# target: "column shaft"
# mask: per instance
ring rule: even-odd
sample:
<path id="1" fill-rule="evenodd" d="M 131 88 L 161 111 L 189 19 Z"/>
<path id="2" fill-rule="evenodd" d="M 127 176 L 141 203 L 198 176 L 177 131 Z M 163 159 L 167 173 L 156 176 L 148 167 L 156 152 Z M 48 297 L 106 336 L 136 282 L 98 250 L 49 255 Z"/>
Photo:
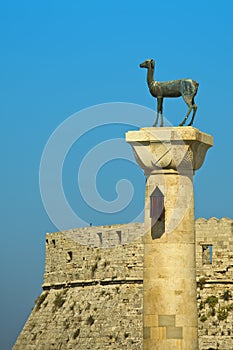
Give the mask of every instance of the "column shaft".
<path id="1" fill-rule="evenodd" d="M 145 207 L 145 226 L 146 230 L 144 238 L 144 296 L 143 301 L 144 317 L 143 321 L 144 327 L 144 350 L 170 350 L 179 349 L 198 350 L 197 328 L 196 283 L 195 253 L 194 218 L 193 189 L 192 176 L 188 175 L 183 175 L 172 172 L 151 174 L 147 177 Z M 162 218 L 154 223 L 152 218 L 150 218 L 150 197 L 156 187 L 164 194 L 164 212 Z"/>
<path id="2" fill-rule="evenodd" d="M 214 144 L 211 136 L 203 133 L 192 127 L 177 128 L 144 128 L 137 131 L 131 131 L 126 134 L 126 141 L 130 143 L 133 149 L 136 161 L 144 171 L 146 176 L 145 213 L 144 258 L 144 282 L 143 313 L 144 337 L 143 342 L 144 350 L 198 350 L 198 324 L 196 294 L 195 239 L 194 224 L 194 210 L 193 173 L 202 166 L 207 150 Z"/>

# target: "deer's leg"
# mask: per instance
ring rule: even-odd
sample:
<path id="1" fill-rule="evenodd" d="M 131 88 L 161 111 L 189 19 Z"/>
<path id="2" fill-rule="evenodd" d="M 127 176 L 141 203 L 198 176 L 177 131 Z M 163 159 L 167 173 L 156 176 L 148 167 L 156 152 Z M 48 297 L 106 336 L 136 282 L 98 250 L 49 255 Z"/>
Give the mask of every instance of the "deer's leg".
<path id="1" fill-rule="evenodd" d="M 156 119 L 154 125 L 153 123 L 153 127 L 156 127 L 158 123 L 158 121 L 159 115 L 157 111 L 156 115 Z"/>
<path id="2" fill-rule="evenodd" d="M 158 114 L 159 114 L 161 119 L 160 126 L 161 127 L 165 126 L 164 125 L 163 114 L 163 97 L 159 97 L 157 98 L 158 104 Z"/>
<path id="3" fill-rule="evenodd" d="M 191 121 L 188 125 L 189 126 L 193 125 L 194 119 L 197 109 L 198 108 L 196 104 L 194 103 L 192 107 L 193 109 L 193 113 Z"/>
<path id="4" fill-rule="evenodd" d="M 188 108 L 189 106 L 188 111 L 184 119 L 179 125 L 179 126 L 183 126 L 187 120 L 193 108 L 192 99 L 192 97 L 186 95 L 182 95 L 183 98 L 185 102 L 188 106 Z"/>
<path id="5" fill-rule="evenodd" d="M 155 127 L 157 126 L 159 118 L 162 112 L 162 103 L 161 99 L 163 98 L 158 97 L 157 100 L 157 111 L 155 123 L 152 125 Z"/>
<path id="6" fill-rule="evenodd" d="M 192 109 L 192 107 L 189 107 L 188 111 L 184 119 L 179 125 L 179 126 L 183 126 L 187 120 L 190 113 Z"/>

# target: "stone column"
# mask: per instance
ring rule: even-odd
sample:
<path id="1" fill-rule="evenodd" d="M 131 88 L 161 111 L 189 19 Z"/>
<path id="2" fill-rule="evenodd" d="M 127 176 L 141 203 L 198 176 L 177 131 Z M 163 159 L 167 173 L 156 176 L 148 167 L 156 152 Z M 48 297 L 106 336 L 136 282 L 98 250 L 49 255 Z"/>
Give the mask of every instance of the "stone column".
<path id="1" fill-rule="evenodd" d="M 165 128 L 143 128 L 138 131 L 129 131 L 126 135 L 126 141 L 132 146 L 137 163 L 144 171 L 146 178 L 145 211 L 144 260 L 144 293 L 143 304 L 144 350 L 198 350 L 197 326 L 196 279 L 195 253 L 194 210 L 193 177 L 194 172 L 202 166 L 207 150 L 214 144 L 211 136 L 203 133 L 192 127 L 167 127 Z"/>

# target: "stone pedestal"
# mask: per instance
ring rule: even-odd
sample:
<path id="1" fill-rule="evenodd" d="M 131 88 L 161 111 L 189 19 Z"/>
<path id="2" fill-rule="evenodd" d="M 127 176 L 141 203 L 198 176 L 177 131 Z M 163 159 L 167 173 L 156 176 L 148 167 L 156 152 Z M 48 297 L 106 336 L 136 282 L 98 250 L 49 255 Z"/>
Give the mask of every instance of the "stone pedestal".
<path id="1" fill-rule="evenodd" d="M 214 144 L 211 136 L 203 133 L 192 127 L 169 127 L 167 128 L 143 128 L 138 131 L 131 131 L 126 134 L 126 141 L 132 146 L 137 163 L 143 169 L 146 176 L 145 216 L 144 255 L 144 296 L 143 300 L 144 350 L 198 350 L 197 324 L 196 283 L 195 251 L 194 212 L 193 179 L 194 172 L 202 166 L 207 150 Z"/>

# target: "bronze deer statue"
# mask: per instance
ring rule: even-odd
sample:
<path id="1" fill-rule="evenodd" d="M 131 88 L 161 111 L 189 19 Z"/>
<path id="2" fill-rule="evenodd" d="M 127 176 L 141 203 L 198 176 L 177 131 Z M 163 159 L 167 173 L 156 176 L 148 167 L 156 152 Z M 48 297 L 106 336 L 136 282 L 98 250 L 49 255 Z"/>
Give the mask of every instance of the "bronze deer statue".
<path id="1" fill-rule="evenodd" d="M 157 114 L 155 122 L 153 126 L 157 126 L 159 118 L 161 118 L 161 122 L 160 126 L 164 126 L 163 113 L 163 97 L 178 97 L 182 96 L 185 102 L 188 106 L 188 111 L 183 121 L 178 126 L 183 126 L 187 120 L 192 110 L 193 110 L 193 114 L 190 123 L 187 125 L 192 126 L 197 109 L 197 107 L 194 101 L 194 98 L 197 92 L 199 84 L 195 81 L 190 79 L 185 79 L 173 80 L 165 82 L 158 82 L 154 80 L 154 75 L 155 61 L 152 59 L 147 59 L 146 61 L 140 64 L 140 68 L 147 68 L 147 82 L 150 92 L 153 97 L 157 98 Z"/>

